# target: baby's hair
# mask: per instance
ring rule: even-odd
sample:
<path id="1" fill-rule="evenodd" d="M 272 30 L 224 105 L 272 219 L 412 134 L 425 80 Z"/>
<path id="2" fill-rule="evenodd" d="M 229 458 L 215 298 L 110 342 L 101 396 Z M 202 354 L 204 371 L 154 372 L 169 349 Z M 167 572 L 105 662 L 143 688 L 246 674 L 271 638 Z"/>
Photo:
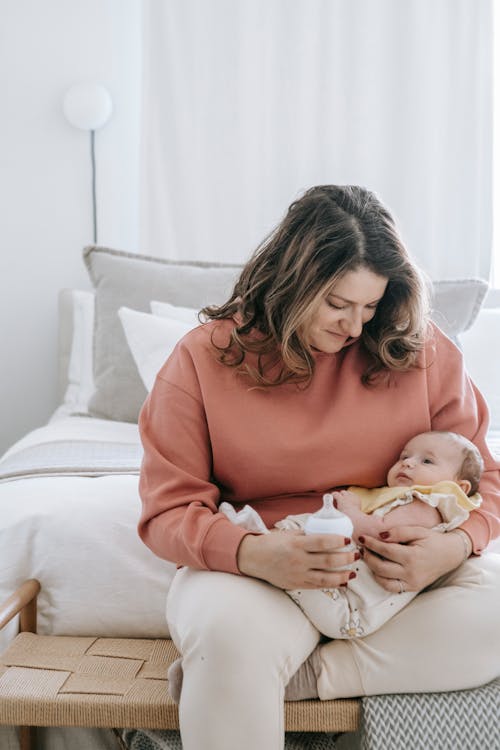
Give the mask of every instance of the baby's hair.
<path id="1" fill-rule="evenodd" d="M 462 454 L 463 460 L 458 472 L 458 479 L 468 480 L 471 484 L 471 488 L 468 494 L 471 496 L 477 492 L 481 476 L 484 469 L 484 462 L 480 452 L 476 446 L 469 440 L 462 435 L 454 432 L 444 431 L 434 431 L 438 434 L 441 434 L 448 437 L 458 444 L 462 449 Z"/>

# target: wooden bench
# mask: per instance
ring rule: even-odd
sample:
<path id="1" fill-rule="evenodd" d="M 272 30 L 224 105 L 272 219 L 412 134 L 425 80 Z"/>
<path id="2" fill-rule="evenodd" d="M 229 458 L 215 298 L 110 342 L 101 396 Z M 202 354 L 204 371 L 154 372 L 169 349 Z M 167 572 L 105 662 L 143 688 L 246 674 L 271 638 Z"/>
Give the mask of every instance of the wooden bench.
<path id="1" fill-rule="evenodd" d="M 179 729 L 177 706 L 168 695 L 166 674 L 168 666 L 179 655 L 170 639 L 144 639 L 52 636 L 36 635 L 36 598 L 40 588 L 39 582 L 33 579 L 24 583 L 0 608 L 0 629 L 19 613 L 20 617 L 20 632 L 0 658 L 0 725 L 20 726 L 20 750 L 31 750 L 36 747 L 35 727 L 62 726 L 120 728 Z M 329 701 L 309 700 L 285 703 L 285 726 L 287 731 L 302 732 L 341 732 L 356 731 L 360 721 L 360 701 L 356 699 L 340 699 Z"/>

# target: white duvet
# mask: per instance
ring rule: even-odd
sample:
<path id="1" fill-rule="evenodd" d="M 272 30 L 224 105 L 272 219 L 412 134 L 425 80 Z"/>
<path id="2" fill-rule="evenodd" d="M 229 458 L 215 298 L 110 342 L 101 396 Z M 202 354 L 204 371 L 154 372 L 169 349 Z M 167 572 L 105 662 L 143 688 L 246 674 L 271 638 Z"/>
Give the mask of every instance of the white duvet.
<path id="1" fill-rule="evenodd" d="M 4 600 L 23 580 L 32 577 L 39 579 L 42 587 L 38 602 L 38 631 L 43 634 L 155 637 L 166 636 L 165 601 L 168 587 L 175 571 L 175 565 L 158 559 L 146 547 L 139 538 L 136 530 L 140 507 L 138 491 L 138 474 L 115 474 L 100 476 L 45 476 L 21 478 L 0 483 L 0 600 Z M 82 417 L 71 417 L 57 420 L 31 433 L 14 445 L 4 456 L 2 461 L 36 445 L 72 440 L 132 444 L 140 444 L 136 425 Z M 0 635 L 2 648 L 12 633 L 12 628 Z"/>

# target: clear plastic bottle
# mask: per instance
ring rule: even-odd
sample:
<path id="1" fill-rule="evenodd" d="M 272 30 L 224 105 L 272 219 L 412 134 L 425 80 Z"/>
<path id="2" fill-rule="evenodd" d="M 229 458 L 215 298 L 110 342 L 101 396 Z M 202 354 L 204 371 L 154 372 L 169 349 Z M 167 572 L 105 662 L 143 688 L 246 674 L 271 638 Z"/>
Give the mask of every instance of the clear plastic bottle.
<path id="1" fill-rule="evenodd" d="M 323 507 L 315 513 L 310 515 L 305 524 L 304 529 L 304 534 L 335 534 L 351 538 L 353 531 L 353 524 L 350 518 L 345 514 L 335 508 L 333 503 L 334 497 L 329 493 L 323 494 Z M 338 551 L 352 551 L 356 549 L 356 545 L 353 543 L 340 548 Z M 351 569 L 352 565 L 340 566 L 335 570 L 342 570 Z"/>
<path id="2" fill-rule="evenodd" d="M 334 507 L 333 500 L 333 494 L 327 493 L 323 495 L 323 507 L 315 513 L 310 515 L 306 522 L 304 529 L 304 533 L 309 534 L 336 534 L 351 538 L 353 531 L 353 525 L 351 519 L 346 515 Z"/>

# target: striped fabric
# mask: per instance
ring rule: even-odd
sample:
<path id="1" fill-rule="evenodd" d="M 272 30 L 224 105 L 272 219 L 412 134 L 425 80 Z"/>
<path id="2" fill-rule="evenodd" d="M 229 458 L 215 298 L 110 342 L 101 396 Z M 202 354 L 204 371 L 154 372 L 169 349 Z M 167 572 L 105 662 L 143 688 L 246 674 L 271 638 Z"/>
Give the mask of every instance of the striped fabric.
<path id="1" fill-rule="evenodd" d="M 439 693 L 387 695 L 364 698 L 362 702 L 362 750 L 429 750 L 433 748 L 440 750 L 500 750 L 500 677 L 484 686 L 468 690 Z"/>

